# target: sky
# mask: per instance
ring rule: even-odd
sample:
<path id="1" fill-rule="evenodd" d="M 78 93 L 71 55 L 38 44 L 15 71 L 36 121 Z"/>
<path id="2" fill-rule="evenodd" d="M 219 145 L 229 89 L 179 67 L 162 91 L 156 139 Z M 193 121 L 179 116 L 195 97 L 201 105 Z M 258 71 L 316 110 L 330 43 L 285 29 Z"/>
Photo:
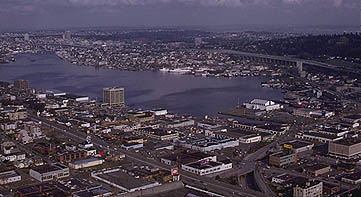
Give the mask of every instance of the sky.
<path id="1" fill-rule="evenodd" d="M 107 26 L 199 26 L 222 25 L 243 25 L 247 24 L 266 25 L 347 25 L 356 26 L 360 24 L 360 0 L 0 0 L 0 30 L 24 29 L 29 28 L 53 28 Z"/>

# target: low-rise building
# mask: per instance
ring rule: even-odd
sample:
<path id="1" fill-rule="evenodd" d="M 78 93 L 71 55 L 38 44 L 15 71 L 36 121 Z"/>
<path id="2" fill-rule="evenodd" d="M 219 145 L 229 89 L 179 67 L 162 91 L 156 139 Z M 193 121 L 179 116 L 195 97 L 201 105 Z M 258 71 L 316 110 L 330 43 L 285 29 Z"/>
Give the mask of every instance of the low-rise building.
<path id="1" fill-rule="evenodd" d="M 194 150 L 198 151 L 207 152 L 216 150 L 220 150 L 226 148 L 234 147 L 239 146 L 239 140 L 234 140 L 227 138 L 223 139 L 213 138 L 204 138 L 202 139 L 194 139 L 178 140 L 181 146 Z"/>
<path id="2" fill-rule="evenodd" d="M 293 188 L 293 196 L 296 197 L 322 197 L 323 193 L 323 182 L 317 181 L 308 181 L 304 183 L 300 183 L 294 187 Z"/>
<path id="3" fill-rule="evenodd" d="M 0 185 L 3 185 L 15 182 L 21 181 L 21 177 L 18 173 L 13 170 L 9 171 L 6 171 L 0 172 Z"/>
<path id="4" fill-rule="evenodd" d="M 91 167 L 103 164 L 104 160 L 96 158 L 87 158 L 87 159 L 72 161 L 74 162 L 69 163 L 69 167 L 74 169 L 78 169 Z"/>
<path id="5" fill-rule="evenodd" d="M 256 110 L 269 111 L 276 110 L 281 108 L 281 105 L 269 100 L 255 99 L 254 99 L 249 103 L 244 103 L 244 105 L 247 109 Z"/>
<path id="6" fill-rule="evenodd" d="M 304 169 L 304 170 L 306 173 L 311 175 L 315 177 L 318 176 L 325 174 L 331 171 L 331 167 L 329 165 L 318 163 L 320 164 L 316 164 L 311 166 L 306 166 Z"/>
<path id="7" fill-rule="evenodd" d="M 132 176 L 128 173 L 127 172 L 120 169 L 114 169 L 110 170 L 97 172 L 91 174 L 92 177 L 98 180 L 106 183 L 114 187 L 127 192 L 134 192 L 136 191 L 151 188 L 160 185 L 160 183 L 155 181 L 151 181 L 143 177 L 138 177 L 136 178 Z"/>
<path id="8" fill-rule="evenodd" d="M 126 149 L 124 150 L 137 149 L 141 148 L 145 145 L 143 143 L 125 143 L 121 145 L 121 148 Z"/>
<path id="9" fill-rule="evenodd" d="M 272 176 L 272 181 L 273 183 L 282 184 L 285 182 L 289 181 L 297 177 L 295 177 L 295 176 L 284 173 L 273 177 Z"/>
<path id="10" fill-rule="evenodd" d="M 206 160 L 203 160 L 199 161 L 187 164 L 183 164 L 181 167 L 183 171 L 184 170 L 201 176 L 210 174 L 227 170 L 232 169 L 232 162 L 229 160 L 220 162 L 218 161 Z"/>
<path id="11" fill-rule="evenodd" d="M 287 149 L 293 150 L 294 152 L 298 153 L 310 150 L 314 147 L 314 144 L 312 143 L 296 140 L 294 140 L 289 142 L 288 142 L 283 145 L 284 148 Z"/>
<path id="12" fill-rule="evenodd" d="M 74 151 L 71 151 L 59 153 L 57 153 L 56 158 L 56 160 L 63 163 L 66 162 L 70 162 L 78 159 L 82 159 L 87 157 L 87 151 L 85 150 L 78 150 Z"/>
<path id="13" fill-rule="evenodd" d="M 68 177 L 69 177 L 70 173 L 69 172 L 69 168 L 61 164 L 57 163 L 58 164 L 53 164 L 40 167 L 39 167 L 35 169 L 30 169 L 29 173 L 31 177 L 41 182 L 49 181 L 63 178 Z"/>
<path id="14" fill-rule="evenodd" d="M 262 141 L 262 136 L 256 134 L 252 134 L 250 135 L 246 135 L 239 138 L 240 143 L 253 143 Z"/>
<path id="15" fill-rule="evenodd" d="M 335 142 L 335 141 L 343 139 L 343 136 L 330 135 L 316 132 L 305 132 L 303 133 L 299 133 L 295 135 L 295 137 L 300 139 L 312 141 L 316 141 L 326 143 L 331 142 Z"/>
<path id="16" fill-rule="evenodd" d="M 351 174 L 346 175 L 341 178 L 342 181 L 348 183 L 356 185 L 356 184 L 360 184 L 361 182 L 361 171 Z"/>
<path id="17" fill-rule="evenodd" d="M 177 120 L 168 124 L 167 127 L 170 128 L 177 128 L 182 127 L 193 126 L 195 123 L 195 121 L 190 119 L 183 119 L 181 120 Z"/>
<path id="18" fill-rule="evenodd" d="M 269 156 L 269 164 L 275 166 L 279 167 L 283 167 L 292 164 L 296 164 L 297 160 L 297 153 L 295 153 L 291 151 L 284 151 L 280 152 L 274 153 Z"/>
<path id="19" fill-rule="evenodd" d="M 179 137 L 179 133 L 172 130 L 154 129 L 150 127 L 149 128 L 145 128 L 139 129 L 134 131 L 135 134 L 145 136 L 154 139 L 162 141 L 168 140 L 172 140 Z"/>

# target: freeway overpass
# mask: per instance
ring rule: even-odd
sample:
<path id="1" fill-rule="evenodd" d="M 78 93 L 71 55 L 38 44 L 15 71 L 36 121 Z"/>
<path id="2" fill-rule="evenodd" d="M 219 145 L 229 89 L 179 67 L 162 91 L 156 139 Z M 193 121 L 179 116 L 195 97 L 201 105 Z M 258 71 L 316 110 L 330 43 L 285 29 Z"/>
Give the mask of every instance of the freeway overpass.
<path id="1" fill-rule="evenodd" d="M 321 62 L 311 60 L 307 60 L 296 58 L 285 56 L 280 56 L 261 54 L 244 52 L 232 50 L 217 50 L 213 49 L 211 50 L 207 50 L 209 51 L 221 53 L 237 55 L 238 56 L 242 59 L 261 63 L 268 63 L 281 65 L 288 66 L 297 66 L 300 71 L 303 71 L 303 67 L 312 67 L 325 69 L 330 70 L 337 72 L 341 72 L 349 74 L 357 75 L 361 75 L 361 70 L 356 70 L 351 68 L 345 68 Z"/>

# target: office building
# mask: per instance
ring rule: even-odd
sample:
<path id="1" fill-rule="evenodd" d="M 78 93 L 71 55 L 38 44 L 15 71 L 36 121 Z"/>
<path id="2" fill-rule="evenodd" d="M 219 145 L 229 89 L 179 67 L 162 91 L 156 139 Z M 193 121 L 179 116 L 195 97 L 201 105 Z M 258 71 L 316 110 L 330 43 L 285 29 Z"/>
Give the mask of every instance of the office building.
<path id="1" fill-rule="evenodd" d="M 27 80 L 19 79 L 18 79 L 14 81 L 14 87 L 18 89 L 24 90 L 29 88 L 29 84 Z"/>
<path id="2" fill-rule="evenodd" d="M 103 91 L 103 103 L 111 105 L 124 105 L 124 88 L 115 87 L 112 87 L 108 88 L 104 88 Z"/>
<path id="3" fill-rule="evenodd" d="M 24 34 L 24 39 L 25 41 L 29 41 L 30 39 L 30 37 L 28 33 Z"/>
<path id="4" fill-rule="evenodd" d="M 359 157 L 361 154 L 361 140 L 357 138 L 353 138 L 349 139 L 344 139 L 332 142 L 329 143 L 329 149 L 328 147 L 329 154 L 337 157 L 349 159 L 350 158 Z"/>
<path id="5" fill-rule="evenodd" d="M 295 164 L 297 161 L 297 153 L 295 153 L 291 151 L 284 151 L 282 152 L 278 152 L 270 155 L 269 158 L 269 164 L 273 166 L 282 167 L 292 164 Z"/>

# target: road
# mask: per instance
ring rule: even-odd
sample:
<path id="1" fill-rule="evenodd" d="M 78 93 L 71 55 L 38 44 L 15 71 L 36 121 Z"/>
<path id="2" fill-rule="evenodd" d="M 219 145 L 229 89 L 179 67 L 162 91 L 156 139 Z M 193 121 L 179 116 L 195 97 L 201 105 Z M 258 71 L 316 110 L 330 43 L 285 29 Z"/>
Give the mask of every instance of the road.
<path id="1" fill-rule="evenodd" d="M 265 194 L 245 188 L 243 188 L 214 180 L 207 177 L 201 176 L 194 174 L 190 173 L 180 169 L 179 172 L 181 176 L 183 182 L 190 184 L 196 185 L 200 185 L 210 190 L 211 191 L 215 191 L 220 194 L 227 196 L 234 196 L 257 197 L 268 197 Z M 67 127 L 55 123 L 42 118 L 37 117 L 33 115 L 29 115 L 29 118 L 35 121 L 42 122 L 42 125 L 49 127 L 59 132 L 73 140 L 81 142 L 86 140 L 87 135 L 85 133 L 69 131 Z M 130 151 L 122 150 L 117 152 L 125 153 L 126 157 L 132 160 L 152 166 L 158 167 L 160 169 L 166 170 L 170 171 L 172 167 L 161 163 L 157 161 L 146 158 L 136 153 Z M 116 147 L 112 144 L 110 144 L 96 137 L 92 137 L 92 142 L 96 147 L 100 147 L 101 149 L 106 148 L 113 151 L 120 147 Z"/>

